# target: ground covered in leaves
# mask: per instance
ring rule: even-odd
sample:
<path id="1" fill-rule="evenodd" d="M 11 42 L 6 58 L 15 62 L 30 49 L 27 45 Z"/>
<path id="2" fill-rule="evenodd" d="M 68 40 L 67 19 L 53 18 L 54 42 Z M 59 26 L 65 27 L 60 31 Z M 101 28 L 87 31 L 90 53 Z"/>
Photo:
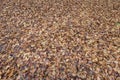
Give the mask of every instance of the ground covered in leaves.
<path id="1" fill-rule="evenodd" d="M 120 0 L 0 0 L 0 80 L 120 80 Z"/>

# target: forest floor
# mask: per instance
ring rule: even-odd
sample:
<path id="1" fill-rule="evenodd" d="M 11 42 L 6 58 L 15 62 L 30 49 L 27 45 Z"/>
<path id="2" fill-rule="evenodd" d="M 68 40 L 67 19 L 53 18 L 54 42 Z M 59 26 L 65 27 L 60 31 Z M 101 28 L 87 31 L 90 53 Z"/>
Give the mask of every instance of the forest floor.
<path id="1" fill-rule="evenodd" d="M 0 80 L 120 80 L 120 0 L 0 0 Z"/>

